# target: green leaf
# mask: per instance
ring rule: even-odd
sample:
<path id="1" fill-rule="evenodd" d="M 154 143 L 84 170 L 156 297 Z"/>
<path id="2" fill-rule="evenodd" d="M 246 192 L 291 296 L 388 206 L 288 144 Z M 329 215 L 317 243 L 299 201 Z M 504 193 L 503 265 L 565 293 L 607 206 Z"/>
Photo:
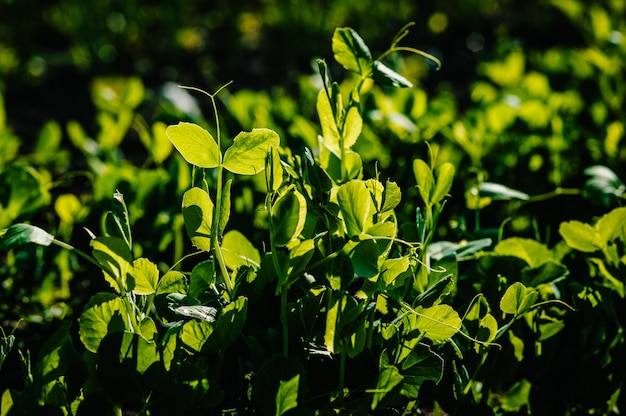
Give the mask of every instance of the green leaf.
<path id="1" fill-rule="evenodd" d="M 381 269 L 382 277 L 382 282 L 387 286 L 393 285 L 395 281 L 400 275 L 404 273 L 409 269 L 410 265 L 410 260 L 408 256 L 402 256 L 404 257 L 390 259 L 386 259 L 382 265 Z"/>
<path id="2" fill-rule="evenodd" d="M 56 198 L 54 206 L 56 213 L 62 221 L 69 224 L 73 224 L 82 219 L 85 215 L 87 210 L 81 203 L 77 196 L 73 194 L 62 194 Z"/>
<path id="3" fill-rule="evenodd" d="M 105 235 L 122 239 L 126 242 L 130 250 L 132 250 L 132 240 L 129 217 L 128 211 L 122 195 L 121 193 L 116 191 L 114 194 L 111 202 L 112 210 L 106 214 L 105 223 Z"/>
<path id="4" fill-rule="evenodd" d="M 372 57 L 369 49 L 357 32 L 350 28 L 337 28 L 334 32 L 332 40 L 332 48 L 334 55 L 336 61 L 346 69 L 361 75 L 367 75 L 370 71 L 372 63 Z"/>
<path id="5" fill-rule="evenodd" d="M 372 77 L 375 82 L 381 85 L 385 86 L 389 86 L 405 88 L 410 88 L 414 85 L 411 82 L 401 75 L 391 69 L 381 62 L 379 61 L 374 61 L 372 69 Z"/>
<path id="6" fill-rule="evenodd" d="M 426 290 L 417 296 L 413 302 L 413 304 L 428 308 L 441 302 L 442 298 L 448 295 L 453 290 L 454 282 L 453 276 L 449 274 L 444 276 Z"/>
<path id="7" fill-rule="evenodd" d="M 224 237 L 221 246 L 222 252 L 227 266 L 232 270 L 234 270 L 241 266 L 250 266 L 257 270 L 260 266 L 261 258 L 259 252 L 244 234 L 236 230 L 230 230 Z"/>
<path id="8" fill-rule="evenodd" d="M 626 221 L 626 207 L 622 207 L 614 209 L 601 217 L 594 226 L 599 237 L 598 243 L 605 248 L 607 244 L 617 238 L 625 239 L 626 235 L 625 231 Z"/>
<path id="9" fill-rule="evenodd" d="M 199 297 L 203 292 L 215 284 L 215 262 L 211 259 L 199 263 L 193 267 L 190 277 L 189 292 L 189 296 L 195 298 Z"/>
<path id="10" fill-rule="evenodd" d="M 290 247 L 286 272 L 284 273 L 285 281 L 278 283 L 276 290 L 276 294 L 278 294 L 283 290 L 288 290 L 291 285 L 296 281 L 302 271 L 303 271 L 310 261 L 315 251 L 315 242 L 311 239 L 300 241 L 295 247 Z"/>
<path id="11" fill-rule="evenodd" d="M 214 206 L 207 192 L 197 187 L 193 187 L 186 191 L 183 196 L 182 205 L 182 211 L 187 233 L 193 244 L 198 248 L 205 251 L 210 251 L 211 247 L 211 231 Z"/>
<path id="12" fill-rule="evenodd" d="M 420 159 L 415 159 L 413 162 L 413 169 L 417 184 L 418 189 L 424 203 L 427 206 L 432 204 L 431 196 L 432 190 L 434 186 L 434 177 L 431 169 L 426 162 Z"/>
<path id="13" fill-rule="evenodd" d="M 437 204 L 443 200 L 450 191 L 453 181 L 455 172 L 455 168 L 453 164 L 446 162 L 439 166 L 436 171 L 436 178 L 435 187 L 431 199 L 431 204 Z"/>
<path id="14" fill-rule="evenodd" d="M 92 253 L 94 257 L 102 267 L 105 278 L 118 293 L 121 293 L 133 290 L 134 286 L 134 280 L 130 274 L 133 269 L 132 262 L 133 261 L 131 252 L 125 240 L 115 237 L 102 236 L 91 240 Z"/>
<path id="15" fill-rule="evenodd" d="M 283 246 L 288 244 L 293 240 L 298 237 L 304 228 L 307 212 L 306 200 L 302 194 L 296 189 L 292 187 L 288 189 L 277 198 L 272 207 L 271 216 L 271 236 L 276 246 Z"/>
<path id="16" fill-rule="evenodd" d="M 185 276 L 183 273 L 176 271 L 169 271 L 164 274 L 158 283 L 157 295 L 163 294 L 174 293 L 178 293 L 183 294 L 187 293 L 187 285 Z"/>
<path id="17" fill-rule="evenodd" d="M 497 255 L 511 256 L 522 259 L 531 267 L 537 267 L 555 258 L 547 246 L 535 240 L 531 239 L 517 237 L 513 237 L 500 241 L 494 248 L 493 253 Z"/>
<path id="18" fill-rule="evenodd" d="M 224 185 L 222 189 L 219 223 L 218 235 L 220 238 L 222 237 L 227 224 L 230 218 L 231 208 L 231 188 L 233 181 L 232 179 L 228 179 Z"/>
<path id="19" fill-rule="evenodd" d="M 404 378 L 402 381 L 402 385 L 400 393 L 405 396 L 416 400 L 419 396 L 419 388 L 425 381 L 431 381 L 435 383 L 439 383 L 443 376 L 444 361 L 442 357 L 435 353 L 426 344 L 418 343 L 410 351 L 406 358 L 401 361 L 400 372 Z"/>
<path id="20" fill-rule="evenodd" d="M 205 347 L 221 354 L 240 336 L 247 318 L 247 310 L 248 302 L 245 297 L 240 297 L 224 307 L 215 324 L 215 332 Z"/>
<path id="21" fill-rule="evenodd" d="M 370 194 L 365 185 L 362 181 L 352 180 L 339 187 L 337 194 L 338 203 L 344 220 L 348 235 L 350 237 L 356 236 L 362 233 L 367 229 L 371 222 L 373 204 L 371 199 Z"/>
<path id="22" fill-rule="evenodd" d="M 44 246 L 49 246 L 55 237 L 40 228 L 29 224 L 15 224 L 4 230 L 0 238 L 0 249 L 7 251 L 11 250 L 16 247 L 29 243 L 33 243 Z"/>
<path id="23" fill-rule="evenodd" d="M 150 295 L 156 292 L 158 284 L 159 272 L 156 264 L 145 258 L 138 258 L 133 263 L 133 270 L 132 274 L 134 278 L 135 285 L 133 289 L 133 292 L 138 295 Z"/>
<path id="24" fill-rule="evenodd" d="M 565 241 L 567 245 L 576 250 L 584 252 L 591 253 L 602 248 L 596 243 L 597 237 L 595 229 L 591 225 L 574 220 L 561 223 L 559 227 L 559 233 Z"/>
<path id="25" fill-rule="evenodd" d="M 227 149 L 224 155 L 224 168 L 236 174 L 249 175 L 257 174 L 265 169 L 266 159 L 271 147 L 278 147 L 280 144 L 280 139 L 278 135 L 275 131 L 264 128 L 256 128 L 249 132 L 241 132 L 235 138 L 232 145 Z"/>
<path id="26" fill-rule="evenodd" d="M 124 318 L 129 312 L 126 305 L 122 299 L 111 293 L 98 293 L 92 297 L 86 305 L 81 315 L 78 320 L 79 324 L 79 335 L 81 340 L 87 349 L 93 353 L 97 352 L 99 344 L 107 334 L 124 331 L 126 327 Z"/>
<path id="27" fill-rule="evenodd" d="M 383 205 L 380 212 L 385 212 L 393 209 L 398 206 L 401 201 L 402 196 L 400 187 L 394 182 L 387 181 L 383 194 Z"/>
<path id="28" fill-rule="evenodd" d="M 347 243 L 346 244 L 343 249 L 348 255 L 353 266 L 355 275 L 362 277 L 369 278 L 374 276 L 379 273 L 378 266 L 379 249 L 374 239 L 370 237 L 365 236 L 358 240 L 352 240 Z"/>
<path id="29" fill-rule="evenodd" d="M 353 101 L 347 111 L 342 129 L 343 145 L 344 150 L 352 147 L 356 142 L 361 133 L 363 125 L 363 121 L 361 115 L 358 101 Z"/>
<path id="30" fill-rule="evenodd" d="M 126 359 L 132 359 L 135 363 L 135 368 L 139 374 L 143 374 L 153 364 L 160 361 L 160 355 L 155 342 L 146 339 L 140 334 L 128 332 L 124 332 L 119 350 L 119 358 L 120 362 Z"/>
<path id="31" fill-rule="evenodd" d="M 500 302 L 500 309 L 505 313 L 517 316 L 526 312 L 534 305 L 538 297 L 538 292 L 532 288 L 528 288 L 520 282 L 516 282 L 507 288 Z"/>
<path id="32" fill-rule="evenodd" d="M 283 172 L 284 172 L 277 147 L 272 146 L 270 150 L 270 154 L 268 156 L 266 170 L 267 190 L 271 192 L 277 192 L 282 184 L 283 182 Z"/>
<path id="33" fill-rule="evenodd" d="M 371 405 L 372 410 L 376 409 L 378 405 L 386 396 L 389 393 L 398 385 L 403 381 L 403 377 L 397 367 L 389 365 L 386 365 L 379 374 L 375 391 L 374 392 Z"/>
<path id="34" fill-rule="evenodd" d="M 185 323 L 180 334 L 180 339 L 182 343 L 194 353 L 199 353 L 202 349 L 214 330 L 214 323 L 204 320 L 199 321 L 193 320 Z"/>
<path id="35" fill-rule="evenodd" d="M 295 374 L 293 377 L 287 380 L 280 380 L 278 391 L 275 398 L 276 404 L 276 416 L 281 416 L 289 410 L 298 407 L 298 392 L 299 388 L 300 374 Z"/>
<path id="36" fill-rule="evenodd" d="M 322 89 L 318 94 L 316 103 L 316 107 L 320 123 L 322 130 L 323 144 L 333 151 L 339 154 L 340 150 L 339 144 L 341 136 L 338 129 L 336 116 L 328 96 L 330 95 L 331 101 L 334 97 L 331 89 L 326 90 Z"/>
<path id="37" fill-rule="evenodd" d="M 489 197 L 495 200 L 527 200 L 530 198 L 528 194 L 522 192 L 505 186 L 497 183 L 487 182 L 483 182 L 478 186 L 479 197 Z"/>
<path id="38" fill-rule="evenodd" d="M 166 134 L 174 146 L 188 163 L 203 168 L 213 168 L 219 165 L 221 158 L 221 152 L 215 140 L 210 133 L 196 124 L 185 122 L 178 123 L 180 124 L 168 126 L 166 130 Z"/>
<path id="39" fill-rule="evenodd" d="M 442 342 L 448 340 L 459 331 L 462 323 L 458 314 L 450 305 L 439 304 L 428 308 L 417 310 L 418 316 L 416 323 L 416 328 L 427 338 L 436 342 Z"/>

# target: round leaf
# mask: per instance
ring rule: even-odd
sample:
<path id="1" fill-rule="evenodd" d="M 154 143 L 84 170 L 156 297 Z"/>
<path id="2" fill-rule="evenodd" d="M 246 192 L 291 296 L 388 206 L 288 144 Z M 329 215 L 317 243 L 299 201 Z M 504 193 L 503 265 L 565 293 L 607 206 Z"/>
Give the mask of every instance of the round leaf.
<path id="1" fill-rule="evenodd" d="M 280 145 L 280 138 L 276 132 L 272 130 L 264 128 L 258 128 L 248 132 L 241 132 L 235 138 L 232 145 L 226 151 L 224 155 L 224 168 L 236 174 L 249 175 L 257 174 L 265 169 L 266 159 L 271 147 Z"/>
<path id="2" fill-rule="evenodd" d="M 187 162 L 202 168 L 213 168 L 219 165 L 221 155 L 220 150 L 216 142 L 210 133 L 201 127 L 193 123 L 181 122 L 180 124 L 167 127 L 166 134 L 169 139 Z"/>

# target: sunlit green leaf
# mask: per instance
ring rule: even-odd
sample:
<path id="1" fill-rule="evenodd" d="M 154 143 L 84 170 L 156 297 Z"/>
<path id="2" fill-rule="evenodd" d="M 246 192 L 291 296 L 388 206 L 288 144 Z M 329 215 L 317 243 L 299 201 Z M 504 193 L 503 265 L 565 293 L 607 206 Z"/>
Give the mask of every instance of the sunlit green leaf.
<path id="1" fill-rule="evenodd" d="M 529 200 L 529 195 L 520 191 L 510 188 L 500 184 L 489 182 L 482 182 L 479 186 L 478 191 L 480 197 L 489 197 L 495 200 Z"/>
<path id="2" fill-rule="evenodd" d="M 538 292 L 531 288 L 527 288 L 520 282 L 516 282 L 507 288 L 500 302 L 500 309 L 505 313 L 515 315 L 519 315 L 524 313 L 530 309 L 535 303 L 538 297 Z"/>
<path id="3" fill-rule="evenodd" d="M 133 289 L 134 293 L 140 295 L 149 295 L 155 292 L 157 288 L 159 276 L 159 272 L 156 264 L 145 258 L 138 258 L 133 263 L 133 274 L 135 285 Z"/>
<path id="4" fill-rule="evenodd" d="M 304 228 L 307 212 L 306 201 L 303 195 L 295 188 L 291 188 L 277 198 L 272 207 L 272 213 L 271 218 L 272 224 L 271 229 L 272 237 L 276 246 L 282 246 L 286 245 L 294 239 L 298 237 Z"/>
<path id="5" fill-rule="evenodd" d="M 384 203 L 380 211 L 383 212 L 393 209 L 401 202 L 402 195 L 400 187 L 394 182 L 387 181 L 383 194 Z"/>
<path id="6" fill-rule="evenodd" d="M 280 143 L 280 139 L 278 135 L 275 131 L 265 128 L 256 128 L 249 132 L 240 132 L 234 139 L 233 143 L 226 151 L 224 155 L 224 168 L 234 173 L 246 175 L 254 175 L 264 170 L 267 156 L 271 147 L 278 147 Z"/>
<path id="7" fill-rule="evenodd" d="M 434 179 L 433 174 L 431 169 L 426 162 L 420 159 L 415 159 L 413 162 L 413 169 L 415 177 L 417 182 L 417 186 L 421 197 L 425 204 L 429 206 L 432 202 L 431 199 L 431 195 L 434 184 Z"/>
<path id="8" fill-rule="evenodd" d="M 0 249 L 7 251 L 28 243 L 32 243 L 45 246 L 49 246 L 55 238 L 53 236 L 42 229 L 38 227 L 27 224 L 14 224 L 4 231 L 4 233 L 0 235 Z"/>
<path id="9" fill-rule="evenodd" d="M 134 290 L 134 283 L 131 273 L 133 269 L 132 264 L 132 254 L 126 242 L 122 238 L 101 236 L 90 241 L 93 255 L 101 266 L 103 270 L 105 278 L 118 293 Z"/>
<path id="10" fill-rule="evenodd" d="M 88 350 L 95 353 L 103 338 L 108 334 L 116 332 L 123 332 L 126 328 L 125 321 L 125 317 L 129 312 L 123 300 L 114 294 L 108 293 L 98 293 L 92 297 L 86 305 L 81 315 L 78 320 L 79 324 L 79 331 L 80 339 Z"/>
<path id="11" fill-rule="evenodd" d="M 450 191 L 454 177 L 455 172 L 455 168 L 453 164 L 446 162 L 439 166 L 436 171 L 436 180 L 434 190 L 432 194 L 431 201 L 434 205 L 442 201 Z"/>
<path id="12" fill-rule="evenodd" d="M 167 136 L 174 146 L 188 163 L 203 168 L 213 168 L 219 165 L 221 158 L 221 153 L 217 143 L 210 133 L 201 127 L 195 124 L 186 122 L 182 122 L 176 125 L 167 126 L 166 132 Z"/>
<path id="13" fill-rule="evenodd" d="M 418 309 L 418 317 L 416 323 L 416 327 L 427 338 L 433 341 L 438 342 L 446 341 L 459 331 L 462 323 L 458 314 L 450 305 L 439 304 L 428 308 Z"/>
<path id="14" fill-rule="evenodd" d="M 225 306 L 218 317 L 215 326 L 215 332 L 208 342 L 206 347 L 216 352 L 223 353 L 229 346 L 233 344 L 240 335 L 247 318 L 248 299 L 244 297 L 239 297 L 234 301 Z"/>
<path id="15" fill-rule="evenodd" d="M 362 75 L 368 74 L 372 63 L 372 57 L 369 49 L 357 32 L 350 28 L 337 28 L 334 32 L 332 40 L 332 47 L 335 59 L 339 63 L 346 69 Z"/>
<path id="16" fill-rule="evenodd" d="M 549 261 L 553 260 L 554 256 L 547 246 L 535 240 L 531 239 L 517 237 L 513 237 L 500 241 L 494 248 L 494 254 L 510 256 L 519 258 L 525 261 L 530 267 L 537 267 Z"/>
<path id="17" fill-rule="evenodd" d="M 184 274 L 178 271 L 169 271 L 163 275 L 158 284 L 157 294 L 178 293 L 182 294 L 187 293 L 187 284 L 186 279 Z"/>
<path id="18" fill-rule="evenodd" d="M 337 123 L 339 121 L 335 113 L 329 100 L 329 94 L 332 100 L 331 90 L 322 90 L 318 93 L 316 107 L 321 126 L 324 143 L 328 148 L 338 153 L 340 151 L 339 146 L 341 136 L 339 130 Z"/>
<path id="19" fill-rule="evenodd" d="M 372 201 L 369 193 L 363 181 L 353 180 L 340 186 L 337 195 L 338 202 L 346 227 L 349 238 L 350 237 L 356 236 L 364 232 L 371 222 L 372 208 Z"/>
<path id="20" fill-rule="evenodd" d="M 259 251 L 257 250 L 244 234 L 236 230 L 231 230 L 225 234 L 221 246 L 222 252 L 227 266 L 232 270 L 236 269 L 240 266 L 250 266 L 256 269 L 260 266 L 261 258 Z"/>
<path id="21" fill-rule="evenodd" d="M 371 408 L 372 410 L 376 409 L 378 405 L 397 385 L 401 383 L 404 377 L 400 373 L 397 367 L 389 365 L 384 367 L 378 376 L 377 384 L 372 399 Z"/>
<path id="22" fill-rule="evenodd" d="M 195 187 L 186 191 L 183 196 L 182 205 L 182 211 L 188 236 L 189 236 L 195 246 L 202 250 L 207 251 L 211 250 L 211 231 L 214 205 L 209 196 L 204 190 Z"/>
<path id="23" fill-rule="evenodd" d="M 180 334 L 180 339 L 185 346 L 195 353 L 199 353 L 213 332 L 215 324 L 206 320 L 196 321 L 198 320 L 192 320 L 185 323 Z"/>
<path id="24" fill-rule="evenodd" d="M 591 225 L 574 220 L 561 223 L 559 227 L 559 233 L 565 241 L 567 245 L 579 251 L 591 253 L 596 251 L 602 248 L 597 243 L 597 237 L 595 229 Z"/>
<path id="25" fill-rule="evenodd" d="M 411 82 L 401 75 L 391 69 L 380 61 L 374 61 L 372 68 L 372 77 L 374 81 L 381 85 L 406 88 L 410 88 L 414 85 Z"/>
<path id="26" fill-rule="evenodd" d="M 298 406 L 298 392 L 299 388 L 300 374 L 296 374 L 291 378 L 287 380 L 280 380 L 278 391 L 276 395 L 276 411 L 275 415 L 278 416 L 282 415 L 289 410 Z"/>
<path id="27" fill-rule="evenodd" d="M 363 122 L 361 115 L 358 101 L 354 101 L 348 109 L 346 113 L 345 118 L 343 125 L 343 148 L 346 149 L 351 148 L 356 142 L 361 133 Z"/>

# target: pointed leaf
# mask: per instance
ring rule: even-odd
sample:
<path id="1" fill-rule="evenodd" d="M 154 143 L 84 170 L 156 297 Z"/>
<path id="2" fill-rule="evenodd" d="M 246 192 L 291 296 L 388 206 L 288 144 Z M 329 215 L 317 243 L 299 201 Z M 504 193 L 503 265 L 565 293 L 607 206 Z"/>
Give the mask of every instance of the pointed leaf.
<path id="1" fill-rule="evenodd" d="M 227 149 L 224 155 L 224 168 L 234 173 L 246 175 L 254 175 L 264 170 L 267 156 L 272 146 L 278 147 L 280 143 L 280 139 L 278 135 L 275 131 L 264 128 L 256 128 L 249 132 L 241 132 L 235 138 L 232 145 Z"/>
<path id="2" fill-rule="evenodd" d="M 132 254 L 125 240 L 115 237 L 101 236 L 90 241 L 93 255 L 101 266 L 103 270 L 105 278 L 118 293 L 130 291 L 134 289 L 134 280 L 130 274 L 133 270 L 132 263 Z"/>
<path id="3" fill-rule="evenodd" d="M 185 323 L 180 334 L 180 339 L 185 346 L 195 353 L 199 353 L 203 348 L 205 344 L 213 332 L 215 324 L 206 320 L 197 321 L 196 319 Z"/>
<path id="4" fill-rule="evenodd" d="M 303 195 L 295 188 L 291 188 L 277 198 L 273 205 L 271 218 L 272 224 L 271 231 L 272 237 L 276 246 L 282 246 L 286 245 L 294 239 L 298 237 L 304 228 L 307 212 L 306 201 Z"/>
<path id="5" fill-rule="evenodd" d="M 186 279 L 184 274 L 178 271 L 169 271 L 163 275 L 158 284 L 157 295 L 163 294 L 174 293 L 178 293 L 183 294 L 187 293 L 187 288 Z"/>
<path id="6" fill-rule="evenodd" d="M 182 211 L 188 236 L 189 236 L 195 246 L 201 250 L 210 251 L 211 247 L 211 230 L 214 206 L 207 192 L 199 188 L 195 187 L 186 191 L 183 196 L 182 207 Z"/>
<path id="7" fill-rule="evenodd" d="M 316 107 L 322 131 L 322 136 L 324 140 L 324 144 L 330 149 L 338 153 L 339 151 L 340 135 L 337 124 L 336 116 L 328 97 L 328 94 L 331 94 L 331 100 L 333 96 L 332 97 L 331 90 L 327 90 L 321 89 L 317 97 Z"/>
<path id="8" fill-rule="evenodd" d="M 434 204 L 436 204 L 443 200 L 450 191 L 453 182 L 455 171 L 455 166 L 447 162 L 440 165 L 436 171 L 437 176 L 433 193 L 431 201 Z"/>
<path id="9" fill-rule="evenodd" d="M 354 180 L 340 186 L 337 195 L 338 203 L 346 226 L 347 232 L 349 237 L 357 236 L 365 231 L 371 222 L 372 208 L 373 204 L 371 200 L 370 194 L 365 185 L 362 181 Z"/>
<path id="10" fill-rule="evenodd" d="M 372 77 L 376 83 L 385 86 L 389 86 L 405 88 L 410 88 L 414 85 L 411 82 L 379 61 L 374 61 L 372 69 Z"/>
<path id="11" fill-rule="evenodd" d="M 16 247 L 29 243 L 33 243 L 44 246 L 49 246 L 55 237 L 40 228 L 29 224 L 15 224 L 4 230 L 4 233 L 0 238 L 0 249 L 3 250 L 8 251 Z"/>
<path id="12" fill-rule="evenodd" d="M 400 373 L 397 367 L 389 365 L 383 368 L 379 375 L 375 391 L 373 395 L 371 406 L 372 410 L 376 409 L 378 405 L 385 397 L 389 393 L 399 384 L 401 383 L 404 377 Z"/>
<path id="13" fill-rule="evenodd" d="M 415 159 L 413 162 L 413 168 L 419 192 L 425 205 L 429 205 L 433 203 L 431 199 L 431 194 L 434 184 L 434 177 L 431 169 L 426 162 L 420 159 Z"/>
<path id="14" fill-rule="evenodd" d="M 514 199 L 521 200 L 527 200 L 530 198 L 528 194 L 522 192 L 505 186 L 497 183 L 487 182 L 482 182 L 479 186 L 479 197 L 489 197 L 495 200 L 510 200 Z"/>
<path id="15" fill-rule="evenodd" d="M 224 185 L 222 189 L 222 198 L 221 200 L 218 235 L 220 238 L 222 237 L 227 224 L 230 218 L 231 204 L 231 188 L 233 181 L 232 179 L 228 179 Z"/>
<path id="16" fill-rule="evenodd" d="M 356 142 L 361 133 L 363 125 L 363 121 L 360 112 L 359 103 L 354 100 L 352 104 L 347 111 L 343 125 L 343 148 L 348 149 L 352 147 Z"/>
<path id="17" fill-rule="evenodd" d="M 167 127 L 166 134 L 174 146 L 188 163 L 203 168 L 213 168 L 219 165 L 221 157 L 221 153 L 217 143 L 210 133 L 201 127 L 193 123 L 181 122 L 181 123 Z"/>
<path id="18" fill-rule="evenodd" d="M 215 262 L 211 259 L 199 263 L 193 268 L 190 277 L 189 289 L 188 293 L 190 297 L 197 298 L 208 289 L 215 284 Z"/>
<path id="19" fill-rule="evenodd" d="M 281 416 L 289 410 L 298 406 L 298 392 L 299 388 L 300 374 L 295 374 L 293 377 L 287 380 L 280 380 L 278 391 L 275 398 L 276 404 L 276 416 Z"/>
<path id="20" fill-rule="evenodd" d="M 371 52 L 363 40 L 356 31 L 350 28 L 337 28 L 333 34 L 332 43 L 332 47 L 335 59 L 339 63 L 346 69 L 357 73 L 358 74 L 365 75 L 369 73 L 372 62 Z"/>
<path id="21" fill-rule="evenodd" d="M 380 212 L 385 212 L 393 209 L 398 206 L 401 201 L 402 196 L 400 187 L 394 182 L 387 181 L 384 191 L 383 196 L 384 202 Z"/>

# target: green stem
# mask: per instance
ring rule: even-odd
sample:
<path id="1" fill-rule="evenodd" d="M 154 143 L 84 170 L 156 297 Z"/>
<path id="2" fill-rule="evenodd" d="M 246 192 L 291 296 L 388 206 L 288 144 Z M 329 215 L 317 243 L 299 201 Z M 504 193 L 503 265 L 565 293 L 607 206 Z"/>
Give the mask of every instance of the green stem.
<path id="1" fill-rule="evenodd" d="M 56 239 L 52 239 L 52 243 L 58 246 L 76 254 L 90 262 L 95 265 L 98 269 L 102 269 L 102 266 L 95 259 L 84 252 L 66 243 Z"/>
<path id="2" fill-rule="evenodd" d="M 339 396 L 340 402 L 342 402 L 344 397 L 345 379 L 346 358 L 346 354 L 345 350 L 342 350 L 340 357 L 339 380 Z"/>

